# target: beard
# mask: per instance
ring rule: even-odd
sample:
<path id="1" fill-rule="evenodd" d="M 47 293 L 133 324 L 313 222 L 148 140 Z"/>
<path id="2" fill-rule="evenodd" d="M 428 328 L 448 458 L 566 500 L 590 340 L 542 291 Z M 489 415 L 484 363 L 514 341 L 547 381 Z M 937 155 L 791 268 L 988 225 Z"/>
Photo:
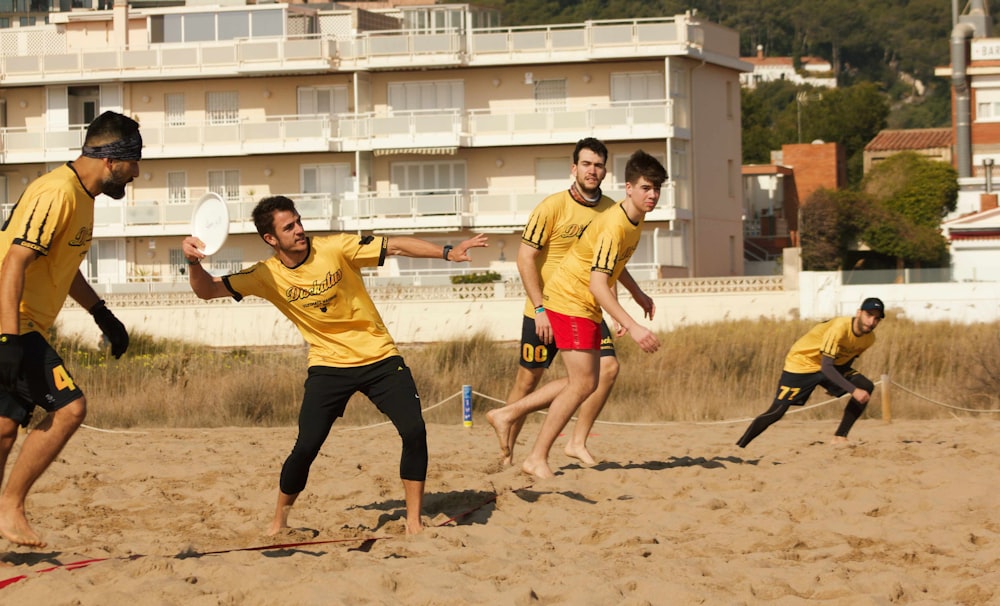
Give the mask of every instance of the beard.
<path id="1" fill-rule="evenodd" d="M 101 193 L 114 199 L 119 200 L 125 197 L 125 189 L 127 184 L 133 180 L 130 176 L 123 180 L 119 180 L 113 173 L 111 177 L 102 183 Z"/>

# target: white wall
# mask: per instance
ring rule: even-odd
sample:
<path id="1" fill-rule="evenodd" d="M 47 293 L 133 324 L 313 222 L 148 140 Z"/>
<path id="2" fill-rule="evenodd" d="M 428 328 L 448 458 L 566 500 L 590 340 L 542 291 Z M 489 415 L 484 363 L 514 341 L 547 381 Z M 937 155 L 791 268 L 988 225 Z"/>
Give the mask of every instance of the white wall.
<path id="1" fill-rule="evenodd" d="M 884 301 L 890 317 L 902 317 L 917 321 L 945 320 L 960 323 L 992 322 L 1000 319 L 1000 282 L 856 285 L 842 285 L 840 272 L 799 272 L 799 290 L 722 293 L 668 294 L 654 296 L 657 311 L 653 321 L 642 321 L 655 330 L 666 331 L 690 324 L 703 324 L 727 320 L 797 317 L 808 319 L 824 319 L 842 315 L 852 315 L 865 297 L 876 296 Z M 303 341 L 297 330 L 268 303 L 256 298 L 241 302 L 221 301 L 178 306 L 115 307 L 113 296 L 108 298 L 108 305 L 132 332 L 142 332 L 156 337 L 181 339 L 218 347 L 302 345 Z M 516 298 L 437 301 L 375 301 L 391 333 L 399 343 L 429 342 L 460 339 L 481 330 L 496 340 L 519 341 L 523 300 Z M 64 308 L 59 318 L 59 329 L 65 334 L 80 334 L 97 342 L 101 337 L 90 315 L 76 306 Z M 629 299 L 623 300 L 627 310 L 639 319 L 642 311 Z"/>

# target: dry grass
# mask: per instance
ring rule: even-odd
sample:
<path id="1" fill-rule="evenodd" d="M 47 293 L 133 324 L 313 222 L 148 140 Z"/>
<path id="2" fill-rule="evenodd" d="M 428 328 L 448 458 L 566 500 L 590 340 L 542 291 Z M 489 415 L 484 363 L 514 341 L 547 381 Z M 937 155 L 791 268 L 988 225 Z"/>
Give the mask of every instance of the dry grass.
<path id="1" fill-rule="evenodd" d="M 156 341 L 138 334 L 125 358 L 117 361 L 78 342 L 56 339 L 56 345 L 89 400 L 88 424 L 100 427 L 153 427 L 287 426 L 295 423 L 305 377 L 306 352 L 304 348 L 250 349 L 214 349 L 178 342 Z M 662 350 L 651 356 L 640 352 L 627 337 L 617 341 L 622 370 L 602 420 L 625 422 L 704 421 L 747 418 L 768 407 L 788 347 L 813 324 L 808 321 L 761 320 L 684 327 L 661 336 Z M 894 418 L 937 418 L 953 415 L 977 417 L 982 414 L 955 411 L 929 401 L 976 409 L 1000 409 L 1000 323 L 967 326 L 944 323 L 916 323 L 890 318 L 877 329 L 878 343 L 855 366 L 876 382 L 886 373 L 892 381 L 917 393 L 919 397 L 895 387 L 890 391 Z M 473 385 L 476 422 L 485 422 L 481 415 L 505 399 L 516 369 L 517 344 L 494 342 L 479 334 L 466 340 L 400 347 L 414 373 L 425 408 L 449 400 L 424 415 L 429 423 L 461 423 L 461 385 Z M 356 426 L 385 420 L 362 396 L 355 396 L 342 423 Z M 838 418 L 842 404 L 809 409 L 798 418 Z M 867 416 L 880 416 L 882 387 L 878 388 Z M 548 376 L 560 376 L 563 370 L 557 360 Z M 828 399 L 820 390 L 813 396 L 812 403 Z"/>

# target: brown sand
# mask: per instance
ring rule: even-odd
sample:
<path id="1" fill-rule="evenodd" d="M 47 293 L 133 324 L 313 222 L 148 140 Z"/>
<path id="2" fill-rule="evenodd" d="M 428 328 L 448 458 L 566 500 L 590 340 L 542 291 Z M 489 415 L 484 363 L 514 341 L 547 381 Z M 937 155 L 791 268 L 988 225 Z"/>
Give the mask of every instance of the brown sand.
<path id="1" fill-rule="evenodd" d="M 418 537 L 404 537 L 402 491 L 397 474 L 399 441 L 390 425 L 356 431 L 335 430 L 313 468 L 310 482 L 289 519 L 295 530 L 275 538 L 262 535 L 273 511 L 278 469 L 294 438 L 294 429 L 149 430 L 139 435 L 81 429 L 29 498 L 29 517 L 49 545 L 37 551 L 1 543 L 0 582 L 23 574 L 27 578 L 0 588 L 0 604 L 102 605 L 463 604 L 1000 604 L 999 420 L 859 421 L 848 446 L 828 446 L 836 421 L 798 421 L 786 417 L 744 450 L 733 445 L 746 425 L 671 424 L 658 427 L 598 425 L 589 446 L 607 462 L 586 470 L 561 454 L 565 438 L 557 441 L 551 462 L 558 476 L 546 482 L 533 481 L 512 468 L 498 470 L 496 439 L 484 419 L 473 427 L 429 425 L 431 461 L 424 512 L 429 529 Z M 520 462 L 539 427 L 529 421 L 514 459 Z M 76 570 L 65 566 L 94 558 L 101 560 Z M 278 544 L 300 544 L 255 551 L 244 549 Z"/>

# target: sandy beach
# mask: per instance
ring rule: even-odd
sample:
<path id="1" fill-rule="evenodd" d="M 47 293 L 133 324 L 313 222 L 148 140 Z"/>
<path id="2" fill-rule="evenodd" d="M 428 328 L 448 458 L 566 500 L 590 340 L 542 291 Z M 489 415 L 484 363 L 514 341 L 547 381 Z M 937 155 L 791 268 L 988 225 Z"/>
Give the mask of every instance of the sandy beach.
<path id="1" fill-rule="evenodd" d="M 404 536 L 402 492 L 397 473 L 399 441 L 390 425 L 354 430 L 335 427 L 289 520 L 294 529 L 275 538 L 263 535 L 273 511 L 278 470 L 294 438 L 295 428 L 153 429 L 124 433 L 81 429 L 29 497 L 29 517 L 49 545 L 36 551 L 0 541 L 0 604 L 103 605 L 446 604 L 1000 604 L 1000 492 L 997 487 L 1000 420 L 859 421 L 847 446 L 828 446 L 835 421 L 798 421 L 790 417 L 774 425 L 744 451 L 733 445 L 746 424 L 597 425 L 589 446 L 605 463 L 584 469 L 562 454 L 564 438 L 556 443 L 551 462 L 557 478 L 538 482 L 512 468 L 499 468 L 495 435 L 487 423 L 428 426 L 431 458 L 424 511 L 427 531 L 416 537 Z M 520 461 L 539 428 L 534 420 L 524 430 L 516 459 Z"/>

